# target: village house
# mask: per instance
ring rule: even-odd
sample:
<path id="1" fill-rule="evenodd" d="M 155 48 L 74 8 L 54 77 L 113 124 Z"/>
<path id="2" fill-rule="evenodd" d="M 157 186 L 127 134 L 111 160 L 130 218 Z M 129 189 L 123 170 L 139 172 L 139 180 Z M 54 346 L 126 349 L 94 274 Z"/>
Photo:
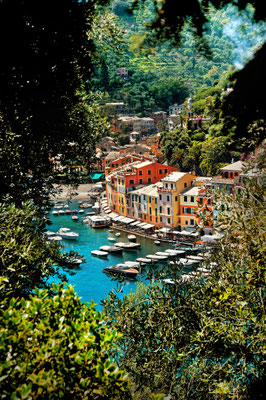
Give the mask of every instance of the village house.
<path id="1" fill-rule="evenodd" d="M 158 222 L 158 192 L 157 188 L 163 184 L 160 182 L 154 183 L 156 184 L 146 186 L 130 192 L 130 200 L 131 216 L 136 219 L 156 225 Z"/>
<path id="2" fill-rule="evenodd" d="M 191 185 L 196 176 L 192 174 L 184 172 L 179 172 L 175 171 L 161 180 L 163 184 L 162 187 L 158 187 L 159 201 L 159 225 L 169 227 L 178 227 L 180 222 L 180 201 L 179 194 L 184 191 L 184 189 L 191 187 Z"/>

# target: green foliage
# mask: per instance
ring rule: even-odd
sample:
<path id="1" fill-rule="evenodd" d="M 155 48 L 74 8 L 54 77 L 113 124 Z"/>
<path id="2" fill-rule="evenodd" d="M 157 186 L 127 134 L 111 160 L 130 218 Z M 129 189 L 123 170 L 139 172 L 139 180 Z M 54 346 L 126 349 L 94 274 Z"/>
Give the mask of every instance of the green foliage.
<path id="1" fill-rule="evenodd" d="M 92 38 L 88 38 L 88 30 L 94 31 L 94 22 L 97 16 L 96 5 L 102 1 L 42 1 L 37 3 L 32 0 L 21 1 L 17 0 L 0 1 L 0 35 L 5 38 L 1 51 L 2 61 L 0 75 L 1 96 L 0 107 L 1 118 L 0 123 L 1 139 L 0 143 L 1 163 L 2 200 L 14 202 L 19 205 L 26 200 L 32 200 L 40 207 L 46 204 L 53 180 L 54 169 L 50 158 L 62 153 L 65 159 L 74 161 L 77 155 L 87 162 L 93 153 L 95 138 L 106 132 L 107 128 L 103 118 L 95 127 L 95 112 L 97 108 L 93 98 L 83 99 L 83 84 L 90 77 L 95 50 L 95 45 Z M 74 146 L 68 145 L 77 141 L 80 147 L 74 155 Z"/>
<path id="2" fill-rule="evenodd" d="M 144 400 L 151 391 L 165 393 L 173 399 L 230 399 L 255 400 L 263 398 L 265 391 L 265 325 L 265 249 L 264 245 L 266 237 L 265 224 L 265 203 L 263 195 L 264 187 L 261 185 L 266 176 L 262 169 L 255 172 L 259 178 L 247 180 L 246 185 L 241 187 L 241 194 L 228 195 L 216 193 L 216 207 L 220 210 L 215 225 L 225 233 L 212 252 L 212 258 L 205 262 L 205 266 L 215 265 L 209 277 L 184 283 L 179 280 L 180 266 L 175 265 L 167 269 L 165 266 L 152 271 L 155 283 L 148 285 L 139 285 L 136 292 L 125 296 L 121 301 L 113 292 L 106 300 L 104 306 L 105 313 L 110 319 L 110 324 L 118 329 L 123 329 L 124 335 L 120 338 L 118 352 L 120 362 L 134 380 L 139 397 Z M 169 277 L 177 284 L 165 285 L 157 280 Z"/>
<path id="3" fill-rule="evenodd" d="M 108 354 L 120 336 L 116 331 L 108 329 L 101 314 L 95 310 L 93 301 L 91 304 L 82 303 L 72 287 L 65 288 L 61 284 L 49 290 L 38 291 L 28 299 L 20 298 L 13 298 L 1 308 L 0 317 L 0 357 L 1 361 L 0 372 L 0 389 L 2 398 L 17 399 L 57 399 L 61 398 L 66 399 L 130 399 L 128 380 L 125 372 L 121 371 L 110 358 Z"/>
<path id="4" fill-rule="evenodd" d="M 201 155 L 201 160 L 200 167 L 202 172 L 204 176 L 212 176 L 216 175 L 223 166 L 230 162 L 230 155 L 228 150 L 226 146 L 227 139 L 223 137 L 219 137 L 215 138 L 212 138 L 204 142 L 202 146 Z"/>
<path id="5" fill-rule="evenodd" d="M 46 222 L 31 204 L 26 204 L 20 209 L 12 205 L 0 205 L 0 277 L 5 281 L 5 287 L 1 290 L 0 299 L 2 300 L 11 296 L 24 296 L 33 291 L 34 287 L 45 288 L 49 286 L 49 280 L 53 277 L 65 278 L 56 266 L 59 262 L 62 263 L 58 244 L 51 242 L 47 242 L 43 234 L 44 228 Z"/>

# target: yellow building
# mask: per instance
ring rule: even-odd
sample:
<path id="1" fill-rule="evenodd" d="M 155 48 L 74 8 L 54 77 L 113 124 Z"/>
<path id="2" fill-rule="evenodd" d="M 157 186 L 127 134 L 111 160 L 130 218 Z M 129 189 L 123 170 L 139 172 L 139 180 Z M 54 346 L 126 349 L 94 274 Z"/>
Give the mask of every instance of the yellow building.
<path id="1" fill-rule="evenodd" d="M 179 226 L 180 222 L 180 200 L 179 196 L 186 188 L 190 188 L 193 182 L 196 178 L 196 176 L 192 174 L 184 172 L 173 172 L 161 180 L 163 186 L 158 188 L 159 200 L 158 198 L 159 206 L 159 226 L 165 226 L 171 228 L 175 228 Z"/>

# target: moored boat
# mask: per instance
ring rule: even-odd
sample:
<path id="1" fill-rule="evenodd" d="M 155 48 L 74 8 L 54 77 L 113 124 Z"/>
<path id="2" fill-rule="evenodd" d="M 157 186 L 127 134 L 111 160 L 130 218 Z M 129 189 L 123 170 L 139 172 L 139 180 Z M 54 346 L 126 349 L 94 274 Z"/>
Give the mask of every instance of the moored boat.
<path id="1" fill-rule="evenodd" d="M 76 240 L 79 236 L 79 234 L 70 230 L 70 228 L 60 228 L 57 233 L 60 236 L 64 239 L 71 240 Z"/>
<path id="2" fill-rule="evenodd" d="M 125 264 L 119 264 L 121 265 L 110 266 L 103 269 L 103 272 L 107 274 L 114 274 L 124 276 L 130 278 L 134 278 L 138 275 L 139 271 L 136 269 L 129 266 Z"/>
<path id="3" fill-rule="evenodd" d="M 79 217 L 76 215 L 74 215 L 70 218 L 74 221 L 78 221 Z"/>
<path id="4" fill-rule="evenodd" d="M 102 257 L 106 257 L 108 256 L 108 252 L 106 251 L 97 250 L 93 250 L 92 252 L 91 250 L 91 254 L 95 256 Z"/>
<path id="5" fill-rule="evenodd" d="M 128 235 L 128 240 L 134 242 L 136 241 L 136 236 L 134 235 Z"/>
<path id="6" fill-rule="evenodd" d="M 101 228 L 109 226 L 109 220 L 107 218 L 99 216 L 93 215 L 94 216 L 89 216 L 89 224 L 94 228 Z"/>
<path id="7" fill-rule="evenodd" d="M 114 245 L 119 247 L 125 250 L 134 250 L 140 248 L 141 244 L 139 243 L 125 242 L 127 243 L 122 242 L 118 242 L 114 244 Z"/>

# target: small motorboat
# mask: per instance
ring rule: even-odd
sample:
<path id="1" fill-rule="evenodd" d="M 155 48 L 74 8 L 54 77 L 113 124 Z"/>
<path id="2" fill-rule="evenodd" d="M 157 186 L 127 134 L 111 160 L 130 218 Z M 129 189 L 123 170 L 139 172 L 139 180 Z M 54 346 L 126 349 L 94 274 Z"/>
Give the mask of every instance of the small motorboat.
<path id="1" fill-rule="evenodd" d="M 52 211 L 52 215 L 54 216 L 58 216 L 59 214 L 57 210 L 53 210 L 55 211 Z"/>
<path id="2" fill-rule="evenodd" d="M 58 211 L 59 216 L 60 215 L 64 215 L 65 214 L 65 210 L 61 209 Z"/>
<path id="3" fill-rule="evenodd" d="M 135 260 L 141 264 L 145 264 L 152 263 L 152 260 L 147 258 L 138 258 Z"/>
<path id="4" fill-rule="evenodd" d="M 117 237 L 119 237 L 121 234 L 119 232 L 114 235 Z"/>
<path id="5" fill-rule="evenodd" d="M 162 243 L 158 240 L 156 240 L 155 239 L 154 244 L 159 245 Z"/>
<path id="6" fill-rule="evenodd" d="M 51 231 L 47 230 L 47 231 L 43 233 L 49 238 L 55 236 L 56 236 L 56 232 Z"/>
<path id="7" fill-rule="evenodd" d="M 79 236 L 79 234 L 70 230 L 70 228 L 60 228 L 58 232 L 56 233 L 64 239 L 71 240 L 76 240 Z"/>
<path id="8" fill-rule="evenodd" d="M 91 250 L 91 254 L 95 256 L 102 257 L 106 257 L 108 256 L 108 252 L 106 251 L 97 250 L 93 250 L 92 252 Z"/>
<path id="9" fill-rule="evenodd" d="M 121 248 L 125 250 L 134 250 L 140 248 L 141 244 L 139 243 L 125 242 L 127 243 L 122 242 L 118 242 L 114 244 L 116 246 Z"/>
<path id="10" fill-rule="evenodd" d="M 168 258 L 169 257 L 169 253 L 165 252 L 156 252 L 155 255 L 163 256 Z"/>
<path id="11" fill-rule="evenodd" d="M 65 212 L 66 215 L 71 215 L 72 211 L 69 209 L 68 208 Z"/>
<path id="12" fill-rule="evenodd" d="M 79 217 L 76 215 L 74 215 L 70 218 L 74 221 L 78 221 Z"/>
<path id="13" fill-rule="evenodd" d="M 116 241 L 116 238 L 112 237 L 108 237 L 108 240 L 114 242 Z"/>
<path id="14" fill-rule="evenodd" d="M 120 248 L 116 246 L 111 246 L 105 245 L 107 246 L 102 246 L 101 245 L 100 250 L 105 251 L 109 252 L 107 253 L 121 254 L 122 252 L 122 248 Z"/>
<path id="15" fill-rule="evenodd" d="M 134 278 L 138 275 L 139 271 L 136 269 L 129 266 L 125 264 L 121 264 L 114 266 L 110 266 L 103 269 L 103 272 L 107 274 L 115 274 L 123 276 L 130 278 Z"/>
<path id="16" fill-rule="evenodd" d="M 83 214 L 84 212 L 84 210 L 82 208 L 80 211 L 79 209 L 79 214 Z"/>
<path id="17" fill-rule="evenodd" d="M 134 242 L 136 241 L 136 236 L 134 235 L 128 235 L 128 240 Z"/>
<path id="18" fill-rule="evenodd" d="M 108 232 L 113 233 L 113 229 L 109 229 Z"/>
<path id="19" fill-rule="evenodd" d="M 146 258 L 151 259 L 153 261 L 161 261 L 161 262 L 169 260 L 168 259 L 168 257 L 166 256 L 156 255 L 157 254 L 153 255 L 147 255 Z"/>
<path id="20" fill-rule="evenodd" d="M 62 239 L 62 237 L 58 235 L 54 235 L 56 236 L 48 236 L 48 240 L 51 241 L 61 241 Z"/>

